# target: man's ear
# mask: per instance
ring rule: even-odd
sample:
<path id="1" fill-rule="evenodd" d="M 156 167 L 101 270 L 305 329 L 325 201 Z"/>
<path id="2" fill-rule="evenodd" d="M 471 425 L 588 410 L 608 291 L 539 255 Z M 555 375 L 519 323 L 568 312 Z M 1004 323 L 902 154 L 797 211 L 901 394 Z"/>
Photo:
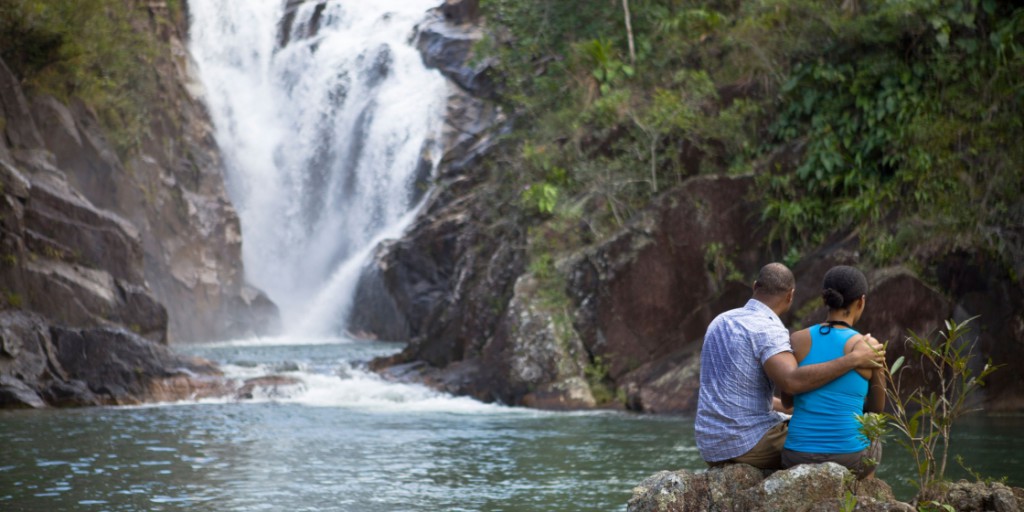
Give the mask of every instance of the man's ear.
<path id="1" fill-rule="evenodd" d="M 787 294 L 787 304 L 791 305 L 794 299 L 795 295 L 795 288 L 791 288 L 789 292 Z"/>

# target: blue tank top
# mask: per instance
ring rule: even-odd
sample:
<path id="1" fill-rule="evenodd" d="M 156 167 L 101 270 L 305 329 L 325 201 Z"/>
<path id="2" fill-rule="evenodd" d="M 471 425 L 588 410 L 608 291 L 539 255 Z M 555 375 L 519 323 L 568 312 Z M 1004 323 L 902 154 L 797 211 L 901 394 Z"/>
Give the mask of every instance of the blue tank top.
<path id="1" fill-rule="evenodd" d="M 794 412 L 789 424 L 785 448 L 799 452 L 832 454 L 857 452 L 869 447 L 869 442 L 859 431 L 860 424 L 854 416 L 863 413 L 869 382 L 854 369 L 818 389 L 794 396 Z M 810 327 L 811 349 L 799 366 L 814 364 L 829 361 L 843 356 L 845 344 L 851 336 L 858 334 L 854 329 L 833 328 L 826 334 L 821 334 L 819 326 Z"/>

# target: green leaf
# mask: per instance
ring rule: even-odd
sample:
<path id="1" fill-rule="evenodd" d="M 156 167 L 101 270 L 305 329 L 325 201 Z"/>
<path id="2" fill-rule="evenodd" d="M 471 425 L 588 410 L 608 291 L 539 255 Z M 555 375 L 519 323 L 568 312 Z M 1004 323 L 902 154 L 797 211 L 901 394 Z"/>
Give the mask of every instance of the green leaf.
<path id="1" fill-rule="evenodd" d="M 900 356 L 893 364 L 890 370 L 890 374 L 895 375 L 901 368 L 902 370 L 905 360 L 905 356 Z"/>

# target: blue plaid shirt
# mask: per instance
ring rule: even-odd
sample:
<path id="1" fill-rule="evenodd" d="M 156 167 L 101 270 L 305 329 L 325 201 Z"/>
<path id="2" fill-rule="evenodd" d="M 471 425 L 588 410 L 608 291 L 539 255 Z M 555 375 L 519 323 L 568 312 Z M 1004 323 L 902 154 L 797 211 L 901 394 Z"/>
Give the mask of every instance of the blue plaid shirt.
<path id="1" fill-rule="evenodd" d="M 786 417 L 772 410 L 773 384 L 764 372 L 763 365 L 766 360 L 779 353 L 792 350 L 788 331 L 779 318 L 768 306 L 751 298 L 744 307 L 728 311 L 717 316 L 708 327 L 701 354 L 700 383 L 695 430 L 697 446 L 704 460 L 710 462 L 724 461 L 742 455 L 752 449 L 768 430 L 782 421 Z"/>

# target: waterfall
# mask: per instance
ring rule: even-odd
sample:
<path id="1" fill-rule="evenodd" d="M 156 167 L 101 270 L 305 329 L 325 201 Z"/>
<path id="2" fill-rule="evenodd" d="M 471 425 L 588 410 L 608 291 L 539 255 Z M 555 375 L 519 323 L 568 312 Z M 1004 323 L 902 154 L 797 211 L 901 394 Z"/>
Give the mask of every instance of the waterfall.
<path id="1" fill-rule="evenodd" d="M 425 68 L 417 50 L 411 44 L 415 26 L 439 0 L 385 0 L 369 2 L 345 2 L 338 0 L 191 0 L 190 50 L 196 62 L 227 171 L 227 189 L 241 219 L 244 263 L 248 280 L 265 291 L 280 307 L 286 332 L 302 335 L 328 335 L 343 329 L 363 262 L 382 238 L 398 236 L 410 221 L 437 162 L 447 84 L 439 73 Z"/>

